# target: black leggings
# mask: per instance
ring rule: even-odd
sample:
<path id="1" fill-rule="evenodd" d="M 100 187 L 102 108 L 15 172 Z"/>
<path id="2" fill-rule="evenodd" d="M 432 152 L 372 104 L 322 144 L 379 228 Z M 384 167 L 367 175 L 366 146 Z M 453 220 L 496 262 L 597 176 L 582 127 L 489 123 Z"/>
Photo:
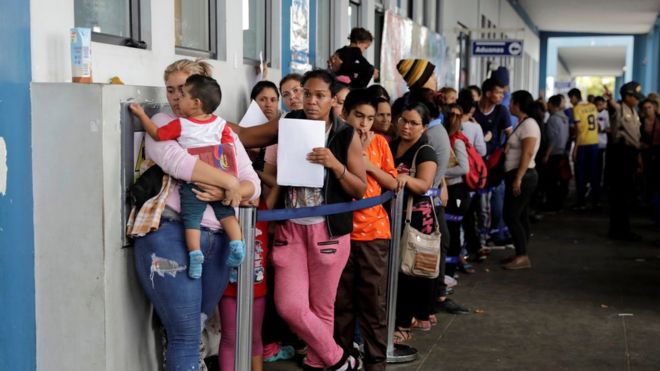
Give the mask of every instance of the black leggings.
<path id="1" fill-rule="evenodd" d="M 429 316 L 433 313 L 434 296 L 436 287 L 436 279 L 409 276 L 400 272 L 398 284 L 396 316 L 396 325 L 402 327 L 406 328 L 410 327 L 413 317 L 418 320 L 428 320 Z M 425 217 L 422 212 L 413 211 L 410 224 L 415 228 L 425 233 L 431 232 L 423 229 L 425 224 L 433 215 L 427 212 Z M 428 207 L 428 211 L 433 207 L 430 202 L 425 201 L 414 205 L 417 208 L 423 205 Z M 431 223 L 429 230 L 434 229 L 435 225 Z"/>
<path id="2" fill-rule="evenodd" d="M 517 196 L 513 195 L 512 185 L 518 169 L 514 169 L 506 173 L 505 180 L 506 185 L 504 203 L 504 219 L 507 226 L 512 237 L 517 256 L 522 256 L 527 255 L 527 246 L 530 238 L 529 207 L 530 201 L 538 182 L 538 175 L 535 169 L 528 169 L 522 179 L 521 186 L 521 194 Z"/>

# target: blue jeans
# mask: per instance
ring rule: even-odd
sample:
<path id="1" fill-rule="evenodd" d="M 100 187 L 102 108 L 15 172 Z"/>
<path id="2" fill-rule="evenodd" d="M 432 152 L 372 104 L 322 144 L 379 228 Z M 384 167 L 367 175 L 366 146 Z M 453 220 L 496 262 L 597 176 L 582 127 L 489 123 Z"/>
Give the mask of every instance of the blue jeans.
<path id="1" fill-rule="evenodd" d="M 224 232 L 201 229 L 201 250 L 204 255 L 203 274 L 200 280 L 190 279 L 187 273 L 188 253 L 186 248 L 183 225 L 180 221 L 163 219 L 159 229 L 135 240 L 134 255 L 138 278 L 147 296 L 165 327 L 168 340 L 166 359 L 168 370 L 198 370 L 200 341 L 202 322 L 212 314 L 228 283 L 229 271 L 227 264 L 228 252 L 228 241 Z"/>
<path id="2" fill-rule="evenodd" d="M 492 189 L 492 193 L 490 201 L 491 203 L 491 222 L 490 226 L 491 230 L 491 237 L 497 240 L 504 240 L 510 237 L 506 223 L 505 224 L 503 216 L 505 189 L 505 183 L 504 181 Z"/>

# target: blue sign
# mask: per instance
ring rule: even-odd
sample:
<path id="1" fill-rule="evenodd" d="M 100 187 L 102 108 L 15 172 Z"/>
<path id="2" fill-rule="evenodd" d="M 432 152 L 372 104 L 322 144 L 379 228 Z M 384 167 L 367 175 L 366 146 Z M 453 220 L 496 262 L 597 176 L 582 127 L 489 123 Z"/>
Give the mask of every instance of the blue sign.
<path id="1" fill-rule="evenodd" d="M 523 40 L 472 40 L 472 57 L 518 57 L 522 56 L 523 48 Z"/>

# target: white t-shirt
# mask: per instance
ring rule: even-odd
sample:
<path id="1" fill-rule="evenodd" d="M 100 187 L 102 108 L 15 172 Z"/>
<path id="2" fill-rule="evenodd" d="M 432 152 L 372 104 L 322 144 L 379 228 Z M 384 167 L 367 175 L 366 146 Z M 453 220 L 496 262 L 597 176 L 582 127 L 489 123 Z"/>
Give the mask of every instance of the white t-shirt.
<path id="1" fill-rule="evenodd" d="M 529 169 L 535 168 L 535 161 L 534 159 L 540 147 L 540 142 L 541 134 L 539 124 L 532 118 L 527 118 L 521 123 L 519 123 L 517 128 L 511 135 L 508 140 L 505 151 L 505 171 L 513 170 L 518 168 L 520 163 L 522 150 L 522 140 L 531 137 L 536 138 L 533 154 L 528 166 Z"/>
<path id="2" fill-rule="evenodd" d="M 599 132 L 598 137 L 599 141 L 598 142 L 600 149 L 606 149 L 608 140 L 605 130 L 609 129 L 610 125 L 609 118 L 609 112 L 605 109 L 599 112 L 598 115 Z"/>

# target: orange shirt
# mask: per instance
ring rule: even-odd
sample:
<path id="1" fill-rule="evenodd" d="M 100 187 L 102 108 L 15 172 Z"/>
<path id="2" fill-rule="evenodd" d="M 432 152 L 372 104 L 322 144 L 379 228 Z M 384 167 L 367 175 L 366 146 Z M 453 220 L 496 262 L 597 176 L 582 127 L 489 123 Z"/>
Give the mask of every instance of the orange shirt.
<path id="1" fill-rule="evenodd" d="M 351 234 L 351 240 L 362 241 L 370 241 L 378 239 L 391 239 L 391 235 L 390 224 L 387 212 L 382 205 L 378 205 L 371 208 L 353 212 L 353 231 Z M 397 174 L 392 154 L 390 150 L 387 142 L 383 136 L 376 134 L 366 150 L 366 154 L 369 161 L 387 173 L 396 178 Z M 377 181 L 371 176 L 367 176 L 367 189 L 363 198 L 375 197 L 381 195 L 381 187 Z"/>

